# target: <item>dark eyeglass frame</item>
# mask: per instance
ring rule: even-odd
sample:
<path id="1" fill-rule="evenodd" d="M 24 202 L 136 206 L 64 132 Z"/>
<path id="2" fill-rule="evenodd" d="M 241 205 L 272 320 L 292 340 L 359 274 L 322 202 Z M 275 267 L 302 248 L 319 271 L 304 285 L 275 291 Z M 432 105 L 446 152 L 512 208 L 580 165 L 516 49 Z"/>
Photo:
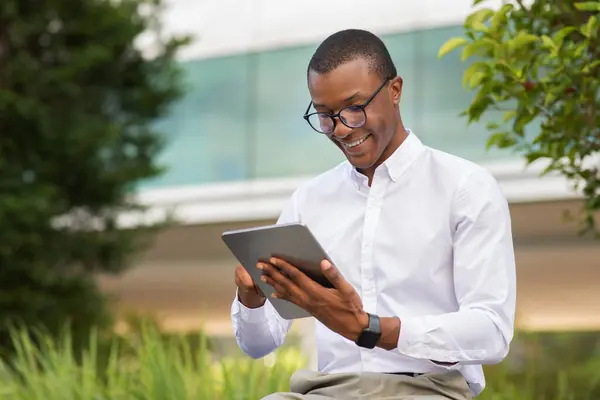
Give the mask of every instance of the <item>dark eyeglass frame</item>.
<path id="1" fill-rule="evenodd" d="M 346 106 L 338 111 L 337 113 L 333 114 L 325 112 L 314 112 L 309 114 L 310 109 L 313 104 L 312 100 L 309 104 L 303 116 L 303 117 L 312 129 L 319 133 L 329 135 L 333 134 L 336 128 L 337 120 L 349 128 L 354 129 L 359 128 L 365 125 L 367 121 L 367 114 L 365 109 L 370 103 L 379 93 L 388 82 L 395 78 L 395 76 L 388 76 L 368 99 L 361 104 L 357 105 Z M 364 115 L 363 121 L 360 125 L 354 126 L 347 124 L 340 116 L 343 111 L 349 109 L 349 108 L 361 110 Z M 309 118 L 314 115 L 322 115 L 328 117 L 332 120 L 332 128 L 330 132 L 324 132 L 316 128 L 310 123 Z"/>

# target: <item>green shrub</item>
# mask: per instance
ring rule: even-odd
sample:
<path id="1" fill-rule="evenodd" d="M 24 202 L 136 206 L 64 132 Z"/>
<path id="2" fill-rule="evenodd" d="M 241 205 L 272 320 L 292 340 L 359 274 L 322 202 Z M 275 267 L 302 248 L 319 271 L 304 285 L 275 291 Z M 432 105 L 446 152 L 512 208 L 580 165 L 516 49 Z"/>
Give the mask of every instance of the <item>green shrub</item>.
<path id="1" fill-rule="evenodd" d="M 487 383 L 487 388 L 478 399 L 487 400 L 600 400 L 600 335 L 596 332 L 567 332 L 521 333 L 516 336 L 509 358 L 500 365 L 486 366 L 485 370 Z"/>
<path id="2" fill-rule="evenodd" d="M 165 169 L 158 158 L 168 135 L 156 124 L 185 91 L 185 83 L 175 56 L 189 38 L 163 34 L 158 19 L 165 0 L 74 1 L 44 1 L 0 0 L 0 61 L 0 271 L 0 350 L 4 356 L 12 351 L 8 326 L 14 324 L 39 327 L 57 335 L 67 320 L 71 325 L 74 345 L 87 339 L 90 327 L 102 325 L 111 327 L 110 308 L 97 286 L 97 274 L 117 274 L 131 266 L 133 258 L 150 243 L 153 234 L 162 224 L 136 229 L 121 229 L 117 220 L 122 213 L 142 211 L 143 207 L 130 195 L 142 180 L 157 178 Z M 148 37 L 154 54 L 150 57 L 137 46 L 140 35 Z"/>
<path id="3" fill-rule="evenodd" d="M 252 360 L 245 356 L 235 355 L 219 357 L 209 348 L 207 336 L 201 335 L 165 335 L 156 325 L 146 324 L 126 336 L 103 337 L 95 333 L 91 336 L 88 350 L 79 356 L 74 352 L 70 337 L 66 333 L 59 342 L 43 334 L 33 335 L 21 330 L 13 335 L 17 356 L 0 363 L 0 399 L 13 400 L 164 400 L 256 400 L 274 392 L 289 390 L 289 378 L 294 371 L 305 366 L 307 361 L 296 346 L 286 346 L 263 360 Z M 516 337 L 510 358 L 500 365 L 485 367 L 487 388 L 477 400 L 600 400 L 600 335 L 593 333 L 520 334 Z"/>
<path id="4" fill-rule="evenodd" d="M 207 349 L 205 336 L 199 335 L 199 345 L 193 350 L 185 336 L 165 338 L 155 329 L 147 329 L 130 340 L 112 340 L 106 362 L 100 362 L 101 341 L 95 333 L 91 336 L 89 348 L 78 361 L 73 352 L 69 336 L 65 334 L 60 342 L 44 337 L 35 337 L 23 331 L 14 335 L 16 357 L 9 362 L 0 362 L 0 398 L 8 400 L 80 400 L 149 399 L 189 400 L 193 399 L 230 400 L 258 399 L 272 392 L 289 390 L 289 378 L 294 371 L 303 365 L 304 361 L 298 350 L 291 348 L 283 348 L 274 355 L 271 365 L 266 365 L 265 360 L 252 360 L 236 357 L 227 357 L 216 360 Z"/>

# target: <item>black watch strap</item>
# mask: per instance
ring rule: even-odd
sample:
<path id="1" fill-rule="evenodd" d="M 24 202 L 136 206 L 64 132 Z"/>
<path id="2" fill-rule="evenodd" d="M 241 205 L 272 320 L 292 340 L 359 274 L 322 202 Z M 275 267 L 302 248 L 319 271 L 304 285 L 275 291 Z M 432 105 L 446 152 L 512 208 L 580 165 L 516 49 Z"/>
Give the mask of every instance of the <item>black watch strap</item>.
<path id="1" fill-rule="evenodd" d="M 381 324 L 379 316 L 367 313 L 368 317 L 368 326 L 359 336 L 356 342 L 357 345 L 361 347 L 371 349 L 375 348 L 381 336 Z"/>

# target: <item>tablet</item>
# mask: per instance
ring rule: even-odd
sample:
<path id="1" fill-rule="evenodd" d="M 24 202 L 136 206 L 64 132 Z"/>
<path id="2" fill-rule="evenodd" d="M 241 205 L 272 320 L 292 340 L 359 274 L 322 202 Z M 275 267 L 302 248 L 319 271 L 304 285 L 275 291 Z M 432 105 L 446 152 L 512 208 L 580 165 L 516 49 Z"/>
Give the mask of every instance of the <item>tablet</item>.
<path id="1" fill-rule="evenodd" d="M 297 223 L 266 226 L 225 232 L 222 235 L 222 239 L 239 262 L 248 272 L 256 284 L 260 288 L 279 314 L 285 319 L 294 319 L 310 317 L 310 314 L 298 306 L 286 300 L 272 298 L 273 288 L 260 280 L 262 273 L 256 266 L 259 261 L 266 261 L 273 256 L 284 260 L 295 266 L 319 284 L 329 288 L 333 287 L 323 274 L 320 265 L 323 259 L 331 260 L 310 231 L 305 225 Z"/>

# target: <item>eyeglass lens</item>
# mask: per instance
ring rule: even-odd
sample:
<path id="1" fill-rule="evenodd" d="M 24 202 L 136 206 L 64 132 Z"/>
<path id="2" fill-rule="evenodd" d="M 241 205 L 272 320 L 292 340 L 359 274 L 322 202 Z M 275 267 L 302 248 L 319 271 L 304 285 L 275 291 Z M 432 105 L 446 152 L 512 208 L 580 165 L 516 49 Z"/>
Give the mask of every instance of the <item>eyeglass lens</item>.
<path id="1" fill-rule="evenodd" d="M 360 107 L 348 107 L 341 110 L 339 114 L 339 118 L 343 124 L 351 128 L 357 128 L 362 126 L 366 120 L 366 116 L 363 109 Z M 327 113 L 318 113 L 310 115 L 309 122 L 313 128 L 323 133 L 327 133 L 328 134 L 333 132 L 335 128 L 335 122 L 334 117 Z"/>

